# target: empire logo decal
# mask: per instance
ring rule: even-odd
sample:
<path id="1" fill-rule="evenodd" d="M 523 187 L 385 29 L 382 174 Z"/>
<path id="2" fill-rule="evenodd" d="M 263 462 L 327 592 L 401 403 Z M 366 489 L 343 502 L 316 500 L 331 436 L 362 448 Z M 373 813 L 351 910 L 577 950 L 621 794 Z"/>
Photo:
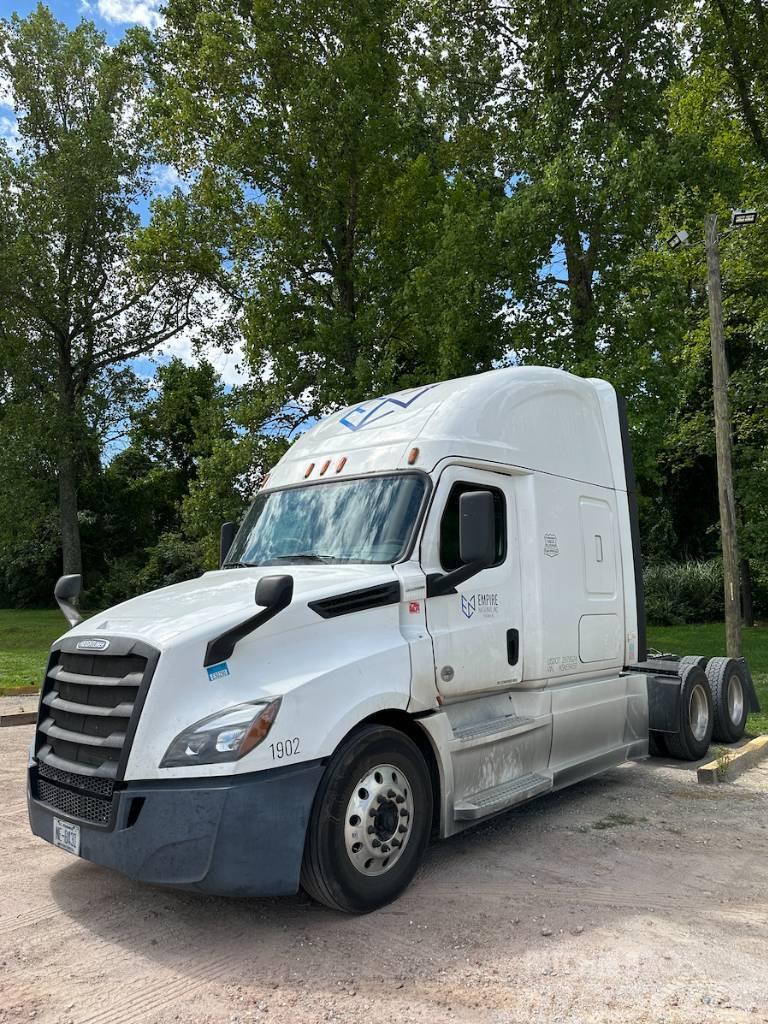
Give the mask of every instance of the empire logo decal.
<path id="1" fill-rule="evenodd" d="M 351 431 L 356 431 L 372 423 L 377 422 L 399 409 L 407 409 L 422 396 L 437 385 L 433 384 L 418 389 L 416 392 L 401 398 L 388 396 L 378 400 L 371 406 L 361 405 L 355 408 L 340 419 L 340 423 Z"/>
<path id="2" fill-rule="evenodd" d="M 474 594 L 470 596 L 461 594 L 460 604 L 462 613 L 467 619 L 471 619 L 476 613 L 483 618 L 495 618 L 499 612 L 499 604 L 498 593 L 487 593 Z"/>

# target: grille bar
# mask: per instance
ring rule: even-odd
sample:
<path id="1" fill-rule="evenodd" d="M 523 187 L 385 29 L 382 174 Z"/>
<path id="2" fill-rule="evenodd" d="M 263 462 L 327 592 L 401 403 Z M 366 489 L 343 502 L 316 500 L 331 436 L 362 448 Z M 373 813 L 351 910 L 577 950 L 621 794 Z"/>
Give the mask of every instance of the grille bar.
<path id="1" fill-rule="evenodd" d="M 56 681 L 85 686 L 106 686 L 110 687 L 127 686 L 138 687 L 142 681 L 142 672 L 131 672 L 122 677 L 115 677 L 75 673 L 66 669 L 60 664 L 54 666 L 48 673 L 48 677 Z"/>
<path id="2" fill-rule="evenodd" d="M 103 717 L 109 717 L 130 718 L 133 710 L 133 703 L 124 702 L 114 707 L 93 705 L 64 699 L 59 695 L 58 691 L 53 690 L 43 698 L 42 703 L 53 709 L 76 714 L 82 714 Z"/>
<path id="3" fill-rule="evenodd" d="M 97 767 L 68 759 L 54 753 L 50 745 L 45 743 L 37 752 L 37 759 L 40 764 L 67 772 L 80 775 L 86 778 L 93 778 L 116 779 L 118 766 L 117 761 L 106 761 Z"/>
<path id="4" fill-rule="evenodd" d="M 112 801 L 100 798 L 60 787 L 44 779 L 40 778 L 37 783 L 38 798 L 41 802 L 69 817 L 78 819 L 99 825 L 107 825 L 110 820 L 112 808 Z"/>
<path id="5" fill-rule="evenodd" d="M 38 730 L 52 739 L 58 739 L 75 744 L 82 744 L 95 747 L 118 749 L 122 748 L 125 738 L 125 732 L 115 732 L 105 737 L 91 735 L 62 728 L 56 724 L 53 718 L 49 718 L 38 725 Z"/>

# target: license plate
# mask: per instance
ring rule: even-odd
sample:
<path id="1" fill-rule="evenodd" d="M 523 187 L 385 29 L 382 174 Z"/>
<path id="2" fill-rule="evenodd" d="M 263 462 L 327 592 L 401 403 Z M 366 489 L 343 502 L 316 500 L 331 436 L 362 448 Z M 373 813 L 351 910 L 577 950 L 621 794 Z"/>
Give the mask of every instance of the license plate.
<path id="1" fill-rule="evenodd" d="M 79 855 L 80 851 L 80 826 L 55 817 L 53 818 L 53 841 L 54 845 L 74 855 Z"/>

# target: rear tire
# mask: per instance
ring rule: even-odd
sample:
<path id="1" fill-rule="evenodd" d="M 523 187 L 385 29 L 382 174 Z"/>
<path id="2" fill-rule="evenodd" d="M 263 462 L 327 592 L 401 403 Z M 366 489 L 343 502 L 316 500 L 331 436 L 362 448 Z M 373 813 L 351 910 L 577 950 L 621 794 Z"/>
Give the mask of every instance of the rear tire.
<path id="1" fill-rule="evenodd" d="M 396 729 L 371 723 L 356 731 L 333 755 L 320 784 L 309 821 L 301 876 L 302 887 L 312 898 L 334 909 L 350 913 L 367 913 L 385 905 L 397 898 L 412 881 L 430 837 L 432 819 L 432 792 L 428 766 L 414 741 Z"/>
<path id="2" fill-rule="evenodd" d="M 699 656 L 690 655 L 680 658 L 679 665 L 680 669 L 693 665 L 701 668 L 706 671 L 707 665 L 710 659 L 704 656 Z"/>
<path id="3" fill-rule="evenodd" d="M 696 665 L 689 665 L 681 669 L 680 704 L 680 715 L 679 732 L 666 734 L 666 746 L 671 757 L 683 760 L 695 761 L 704 757 L 711 743 L 714 719 L 712 697 L 706 673 Z"/>
<path id="4" fill-rule="evenodd" d="M 709 660 L 706 672 L 712 695 L 714 717 L 713 738 L 722 743 L 734 743 L 743 736 L 749 711 L 749 704 L 746 681 L 742 667 L 737 660 L 725 657 L 720 657 Z"/>

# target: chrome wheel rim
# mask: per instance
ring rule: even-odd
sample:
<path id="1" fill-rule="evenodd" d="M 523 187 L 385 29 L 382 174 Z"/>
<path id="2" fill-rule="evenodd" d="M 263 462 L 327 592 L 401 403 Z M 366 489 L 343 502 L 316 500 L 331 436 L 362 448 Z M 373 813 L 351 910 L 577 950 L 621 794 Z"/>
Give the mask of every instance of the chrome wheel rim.
<path id="1" fill-rule="evenodd" d="M 692 689 L 689 701 L 689 722 L 692 734 L 697 741 L 701 741 L 705 737 L 709 721 L 709 710 L 703 686 L 697 685 Z"/>
<path id="2" fill-rule="evenodd" d="M 737 725 L 741 723 L 744 707 L 744 697 L 742 684 L 738 676 L 734 674 L 729 678 L 727 693 L 728 712 L 731 723 Z"/>
<path id="3" fill-rule="evenodd" d="M 345 845 L 349 859 L 361 874 L 369 876 L 381 875 L 390 870 L 400 859 L 411 835 L 413 819 L 413 806 L 412 791 L 407 777 L 398 767 L 390 764 L 381 764 L 370 769 L 357 783 L 348 802 L 345 821 Z"/>

